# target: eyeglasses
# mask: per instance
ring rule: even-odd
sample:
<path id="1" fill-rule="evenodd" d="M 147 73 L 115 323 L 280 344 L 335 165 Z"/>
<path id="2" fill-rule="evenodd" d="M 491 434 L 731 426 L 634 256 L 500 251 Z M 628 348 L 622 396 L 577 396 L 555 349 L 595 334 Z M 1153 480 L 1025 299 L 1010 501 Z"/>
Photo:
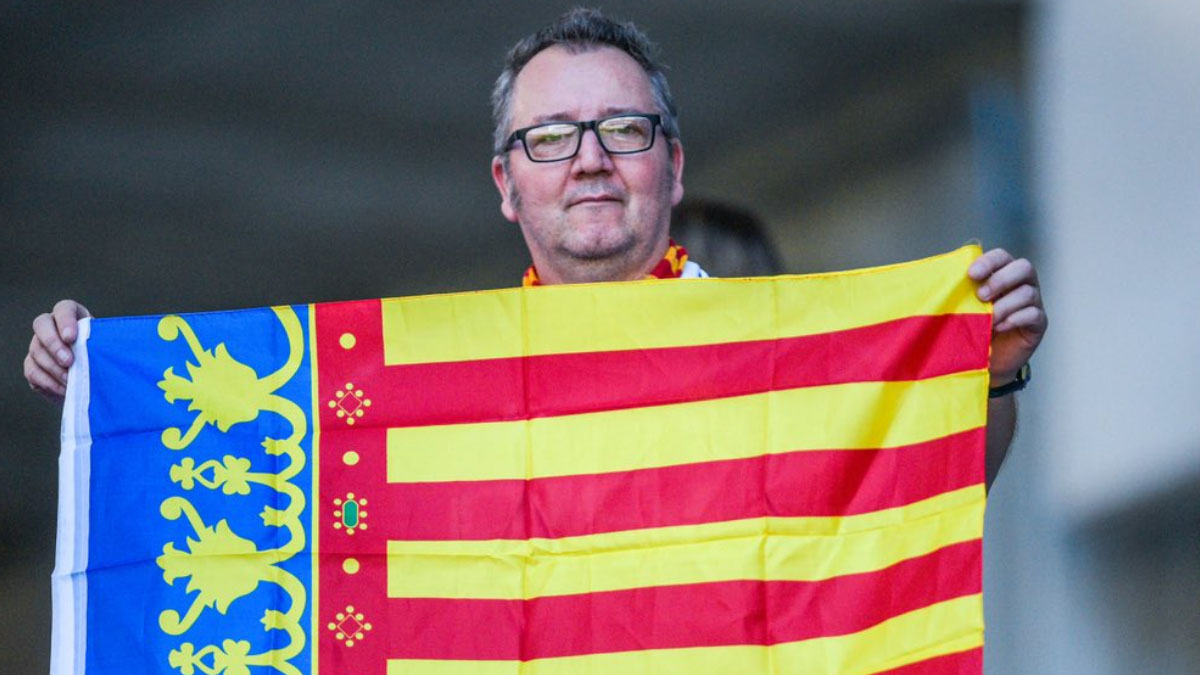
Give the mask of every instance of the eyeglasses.
<path id="1" fill-rule="evenodd" d="M 661 126 L 661 116 L 649 114 L 625 114 L 584 122 L 554 122 L 518 129 L 509 137 L 509 147 L 518 140 L 522 143 L 528 158 L 534 162 L 551 162 L 564 160 L 574 157 L 580 149 L 584 132 L 589 129 L 594 131 L 602 148 L 610 154 L 629 154 L 647 151 L 654 145 L 656 127 Z"/>

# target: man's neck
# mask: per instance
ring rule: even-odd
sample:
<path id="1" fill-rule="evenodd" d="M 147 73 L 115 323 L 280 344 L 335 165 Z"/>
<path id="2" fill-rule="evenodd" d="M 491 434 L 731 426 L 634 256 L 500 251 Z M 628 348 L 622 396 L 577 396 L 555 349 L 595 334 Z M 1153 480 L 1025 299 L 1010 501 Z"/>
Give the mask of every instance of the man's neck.
<path id="1" fill-rule="evenodd" d="M 627 281 L 643 278 L 647 271 L 657 262 L 657 258 L 649 260 L 639 260 L 633 264 L 626 261 L 600 260 L 576 260 L 561 270 L 551 267 L 544 270 L 539 266 L 537 270 L 543 284 L 586 283 L 620 281 Z"/>
<path id="2" fill-rule="evenodd" d="M 529 267 L 522 285 L 547 285 L 571 283 L 588 283 L 639 280 L 650 277 L 673 278 L 680 276 L 687 257 L 686 249 L 667 239 L 660 252 L 656 246 L 651 255 L 638 257 L 637 262 L 629 263 L 629 257 L 618 262 L 611 259 L 588 259 L 574 260 L 565 270 L 549 266 L 544 270 L 541 266 Z"/>

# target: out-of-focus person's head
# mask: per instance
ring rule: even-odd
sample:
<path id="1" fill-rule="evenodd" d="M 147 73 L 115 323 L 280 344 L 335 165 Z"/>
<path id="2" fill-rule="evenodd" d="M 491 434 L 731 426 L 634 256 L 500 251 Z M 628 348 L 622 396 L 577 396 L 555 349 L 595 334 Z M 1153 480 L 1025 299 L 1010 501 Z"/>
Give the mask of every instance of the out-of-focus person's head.
<path id="1" fill-rule="evenodd" d="M 653 45 L 634 24 L 615 22 L 596 10 L 576 9 L 516 44 L 510 52 L 493 93 L 495 148 L 492 170 L 505 218 L 519 224 L 540 278 L 549 283 L 629 279 L 638 278 L 662 256 L 667 247 L 671 207 L 682 198 L 683 153 L 673 105 L 661 67 L 652 59 Z"/>
<path id="2" fill-rule="evenodd" d="M 672 214 L 671 236 L 688 250 L 689 258 L 701 264 L 710 275 L 721 277 L 766 276 L 782 273 L 779 258 L 760 219 L 748 210 L 722 202 L 702 199 L 687 199 L 678 204 Z"/>

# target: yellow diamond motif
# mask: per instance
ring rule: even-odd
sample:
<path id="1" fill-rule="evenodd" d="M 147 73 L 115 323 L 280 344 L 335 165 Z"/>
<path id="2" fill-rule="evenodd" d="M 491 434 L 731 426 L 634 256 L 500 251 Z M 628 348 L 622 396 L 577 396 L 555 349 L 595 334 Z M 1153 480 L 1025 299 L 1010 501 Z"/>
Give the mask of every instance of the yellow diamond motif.
<path id="1" fill-rule="evenodd" d="M 353 647 L 357 641 L 363 640 L 367 632 L 372 631 L 372 625 L 364 620 L 364 614 L 356 611 L 352 605 L 348 605 L 344 612 L 337 612 L 333 621 L 328 622 L 327 629 L 333 632 L 336 639 L 349 647 Z"/>
<path id="2" fill-rule="evenodd" d="M 362 418 L 365 413 L 365 409 L 370 407 L 372 403 L 370 399 L 365 397 L 364 392 L 361 388 L 357 388 L 353 383 L 347 383 L 343 388 L 335 392 L 335 397 L 327 402 L 328 407 L 335 410 L 338 418 L 345 420 L 348 425 L 353 425 L 358 418 Z"/>

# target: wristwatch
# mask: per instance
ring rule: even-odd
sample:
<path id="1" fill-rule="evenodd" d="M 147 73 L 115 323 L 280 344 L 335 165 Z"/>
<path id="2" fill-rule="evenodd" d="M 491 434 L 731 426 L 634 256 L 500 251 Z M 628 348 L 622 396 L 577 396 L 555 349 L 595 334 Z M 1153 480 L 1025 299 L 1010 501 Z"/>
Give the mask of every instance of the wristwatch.
<path id="1" fill-rule="evenodd" d="M 1027 361 L 1018 371 L 1013 381 L 1003 385 L 989 389 L 989 398 L 998 398 L 1021 390 L 1025 388 L 1031 379 L 1031 369 L 1030 365 Z"/>

